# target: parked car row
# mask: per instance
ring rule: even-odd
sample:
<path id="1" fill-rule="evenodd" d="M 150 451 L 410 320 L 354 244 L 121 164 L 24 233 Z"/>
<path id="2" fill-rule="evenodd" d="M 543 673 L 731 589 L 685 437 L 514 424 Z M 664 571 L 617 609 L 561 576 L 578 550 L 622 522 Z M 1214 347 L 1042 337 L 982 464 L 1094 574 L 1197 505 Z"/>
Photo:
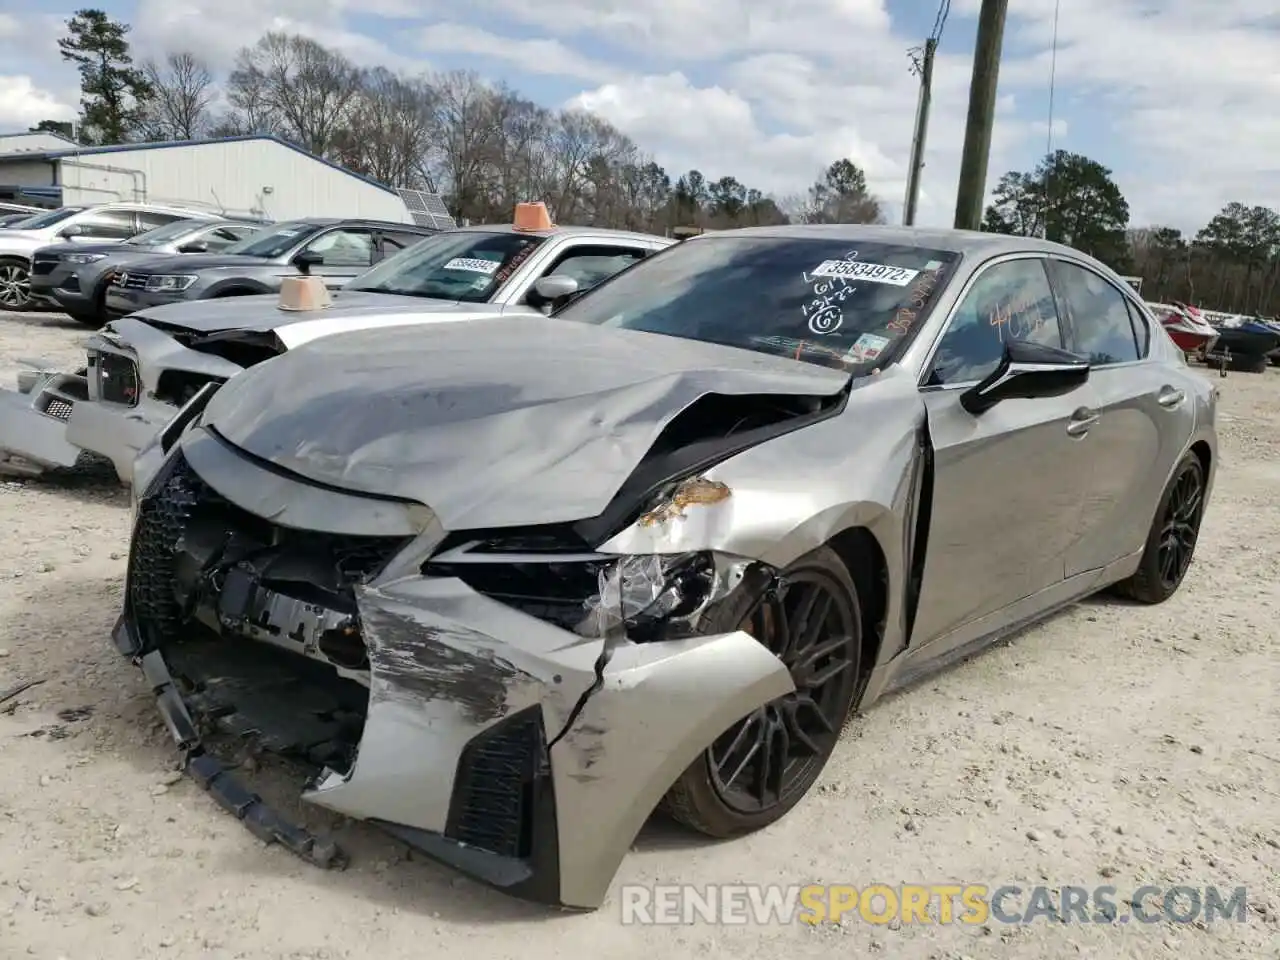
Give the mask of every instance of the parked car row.
<path id="1" fill-rule="evenodd" d="M 533 229 L 512 224 L 469 227 L 428 236 L 427 228 L 367 221 L 316 219 L 269 226 L 215 254 L 189 253 L 159 256 L 119 249 L 70 270 L 81 296 L 101 299 L 110 322 L 89 340 L 85 368 L 69 372 L 41 366 L 24 377 L 17 391 L 0 390 L 0 469 L 29 476 L 75 464 L 85 451 L 112 460 L 122 481 L 128 483 L 137 454 L 203 384 L 226 380 L 246 367 L 315 337 L 350 329 L 541 312 L 676 241 L 645 234 L 537 224 Z M 341 291 L 323 315 L 278 310 L 277 296 L 284 278 L 303 270 Z M 70 299 L 65 279 L 53 288 L 62 303 Z"/>
<path id="2" fill-rule="evenodd" d="M 66 207 L 33 215 L 0 230 L 0 309 L 21 310 L 37 305 L 53 306 L 91 327 L 146 307 L 207 298 L 260 294 L 278 291 L 281 278 L 299 270 L 316 272 L 334 289 L 377 263 L 435 232 L 432 228 L 374 220 L 318 218 L 276 224 L 154 204 L 112 203 L 86 207 Z"/>
<path id="3" fill-rule="evenodd" d="M 42 247 L 60 244 L 118 244 L 149 230 L 191 218 L 209 218 L 209 213 L 174 205 L 120 202 L 83 206 L 69 206 L 38 212 L 0 228 L 0 310 L 25 310 L 37 302 L 31 291 L 32 262 L 35 252 Z"/>
<path id="4" fill-rule="evenodd" d="M 708 233 L 683 240 L 552 225 L 541 207 L 521 207 L 512 223 L 448 230 L 390 256 L 310 311 L 273 296 L 152 306 L 111 322 L 91 341 L 85 373 L 38 375 L 28 394 L 5 394 L 4 443 L 30 439 L 27 463 L 65 464 L 85 449 L 108 453 L 133 488 L 133 531 L 115 647 L 142 670 L 190 774 L 255 831 L 323 867 L 344 862 L 335 844 L 281 817 L 206 749 L 205 729 L 222 729 L 309 766 L 303 798 L 344 816 L 368 820 L 430 856 L 519 897 L 575 908 L 597 908 L 645 819 L 657 808 L 707 836 L 739 837 L 783 818 L 815 785 L 850 713 L 926 671 L 1105 588 L 1154 604 L 1176 593 L 1191 562 L 1216 469 L 1215 387 L 1190 371 L 1169 335 L 1122 278 L 1085 254 L 1035 238 L 877 226 L 768 227 Z M 288 280 L 289 288 L 325 290 L 315 276 Z"/>

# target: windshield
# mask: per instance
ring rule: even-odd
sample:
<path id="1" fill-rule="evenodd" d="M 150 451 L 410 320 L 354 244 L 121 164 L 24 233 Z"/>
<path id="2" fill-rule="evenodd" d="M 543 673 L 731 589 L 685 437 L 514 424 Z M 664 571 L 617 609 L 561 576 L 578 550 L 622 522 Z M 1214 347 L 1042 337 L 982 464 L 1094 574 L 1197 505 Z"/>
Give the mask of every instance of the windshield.
<path id="1" fill-rule="evenodd" d="M 85 210 L 85 207 L 65 207 L 35 215 L 12 226 L 24 229 L 39 229 L 53 225 Z"/>
<path id="2" fill-rule="evenodd" d="M 556 314 L 561 319 L 661 334 L 782 355 L 862 374 L 891 361 L 928 315 L 959 259 L 958 254 L 914 246 L 810 237 L 707 237 L 678 244 L 622 273 Z"/>
<path id="3" fill-rule="evenodd" d="M 542 241 L 543 237 L 511 232 L 468 231 L 440 233 L 391 257 L 347 285 L 345 289 L 475 303 L 488 301 Z"/>
<path id="4" fill-rule="evenodd" d="M 168 243 L 189 233 L 203 225 L 206 221 L 189 219 L 174 222 L 146 231 L 124 242 L 129 245 L 148 247 L 157 246 Z"/>
<path id="5" fill-rule="evenodd" d="M 281 224 L 267 232 L 256 233 L 246 238 L 226 246 L 220 253 L 255 257 L 265 259 L 273 259 L 281 256 L 293 249 L 297 244 L 321 230 L 325 225 L 302 221 Z"/>

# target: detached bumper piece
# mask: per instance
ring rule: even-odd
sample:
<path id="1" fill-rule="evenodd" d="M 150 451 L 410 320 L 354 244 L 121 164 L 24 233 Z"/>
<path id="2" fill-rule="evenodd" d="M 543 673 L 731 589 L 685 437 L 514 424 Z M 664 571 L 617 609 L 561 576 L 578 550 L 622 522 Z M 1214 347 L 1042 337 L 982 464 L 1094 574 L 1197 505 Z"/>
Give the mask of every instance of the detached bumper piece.
<path id="1" fill-rule="evenodd" d="M 211 795 L 220 806 L 235 816 L 257 838 L 267 843 L 277 843 L 307 862 L 325 869 L 343 869 L 348 863 L 345 853 L 332 842 L 320 838 L 304 828 L 291 823 L 233 777 L 217 759 L 205 751 L 195 724 L 161 654 L 154 650 L 141 658 L 141 668 L 156 698 L 158 709 L 174 741 L 185 754 L 183 771 Z M 115 644 L 126 654 L 136 648 L 135 639 L 122 617 L 115 631 Z"/>

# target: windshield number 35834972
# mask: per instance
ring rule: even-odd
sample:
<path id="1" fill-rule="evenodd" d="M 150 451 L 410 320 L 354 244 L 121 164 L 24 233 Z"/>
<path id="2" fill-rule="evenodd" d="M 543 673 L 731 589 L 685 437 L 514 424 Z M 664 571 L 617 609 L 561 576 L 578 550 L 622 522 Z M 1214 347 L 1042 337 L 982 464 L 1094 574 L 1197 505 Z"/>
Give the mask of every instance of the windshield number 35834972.
<path id="1" fill-rule="evenodd" d="M 810 274 L 815 277 L 831 277 L 888 284 L 896 286 L 906 286 L 918 275 L 919 271 L 905 268 L 852 260 L 828 260 L 818 265 Z"/>

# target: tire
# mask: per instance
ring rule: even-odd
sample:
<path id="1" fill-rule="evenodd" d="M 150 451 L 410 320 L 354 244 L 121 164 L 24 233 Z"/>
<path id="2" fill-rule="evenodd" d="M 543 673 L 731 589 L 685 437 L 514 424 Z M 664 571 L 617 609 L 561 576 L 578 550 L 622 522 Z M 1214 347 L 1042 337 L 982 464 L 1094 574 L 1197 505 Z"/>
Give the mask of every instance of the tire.
<path id="1" fill-rule="evenodd" d="M 30 295 L 30 265 L 25 259 L 11 257 L 0 258 L 0 310 L 15 312 L 25 311 L 31 308 L 32 302 Z"/>
<path id="2" fill-rule="evenodd" d="M 99 315 L 95 313 L 74 312 L 66 311 L 68 316 L 77 323 L 92 329 L 97 329 L 101 327 L 103 323 Z"/>
<path id="3" fill-rule="evenodd" d="M 1144 604 L 1157 604 L 1168 600 L 1179 588 L 1192 561 L 1204 510 L 1205 472 L 1197 456 L 1189 451 L 1179 462 L 1160 499 L 1137 571 L 1128 579 L 1117 584 L 1114 589 L 1117 593 Z M 1185 551 L 1185 559 L 1181 559 L 1170 577 L 1166 575 L 1167 553 L 1161 548 L 1167 545 L 1170 523 L 1183 524 L 1181 542 Z M 1184 483 L 1193 484 L 1195 491 L 1195 505 L 1189 509 L 1183 501 L 1186 496 Z"/>
<path id="4" fill-rule="evenodd" d="M 821 707 L 799 706 L 800 693 L 788 694 L 737 723 L 689 765 L 663 799 L 660 808 L 678 822 L 712 838 L 729 838 L 751 833 L 781 819 L 809 792 L 833 752 L 859 691 L 862 620 L 858 592 L 852 577 L 834 550 L 824 546 L 798 559 L 781 574 L 784 585 L 778 598 L 759 601 L 752 597 L 733 593 L 709 612 L 699 628 L 707 634 L 747 628 L 760 637 L 762 624 L 776 623 L 769 611 L 782 603 L 799 631 L 808 625 L 800 614 L 809 595 L 826 591 L 832 605 L 822 623 L 824 629 L 805 649 L 842 644 L 830 662 L 820 657 L 810 671 L 820 673 L 839 662 L 845 664 L 827 686 L 813 694 L 821 699 Z M 751 732 L 768 730 L 767 721 L 780 726 L 790 710 L 789 722 L 798 724 L 802 716 L 812 722 L 822 715 L 824 730 L 809 740 L 818 748 L 808 757 L 791 761 L 799 765 L 793 778 L 777 790 L 775 802 L 752 809 L 717 770 L 729 765 L 729 756 L 716 763 L 715 752 L 740 734 L 751 740 Z M 797 676 L 798 667 L 792 670 L 799 688 L 804 675 Z M 799 589 L 793 606 L 788 598 Z M 819 590 L 804 592 L 815 585 Z"/>

